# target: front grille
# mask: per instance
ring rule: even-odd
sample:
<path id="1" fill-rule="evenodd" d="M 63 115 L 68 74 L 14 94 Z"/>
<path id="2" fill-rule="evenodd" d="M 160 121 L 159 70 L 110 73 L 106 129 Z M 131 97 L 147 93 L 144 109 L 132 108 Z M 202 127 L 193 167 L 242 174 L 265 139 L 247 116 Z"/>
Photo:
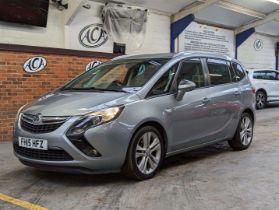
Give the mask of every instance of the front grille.
<path id="1" fill-rule="evenodd" d="M 26 114 L 22 114 L 21 117 L 20 122 L 21 128 L 29 132 L 36 133 L 48 133 L 54 131 L 62 125 L 68 118 L 66 117 L 45 117 L 37 115 Z"/>
<path id="2" fill-rule="evenodd" d="M 17 154 L 22 156 L 25 157 L 33 159 L 51 161 L 70 161 L 74 159 L 65 151 L 61 149 L 59 150 L 55 150 L 51 149 L 47 150 L 42 150 L 32 149 L 28 148 L 20 147 L 16 144 L 14 144 L 14 149 Z"/>

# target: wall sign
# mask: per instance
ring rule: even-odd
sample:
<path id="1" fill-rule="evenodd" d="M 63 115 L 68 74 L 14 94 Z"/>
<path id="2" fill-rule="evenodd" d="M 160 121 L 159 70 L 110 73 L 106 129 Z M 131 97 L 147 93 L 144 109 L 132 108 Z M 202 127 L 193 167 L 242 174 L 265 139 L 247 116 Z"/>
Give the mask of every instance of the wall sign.
<path id="1" fill-rule="evenodd" d="M 89 63 L 88 63 L 86 67 L 86 71 L 87 71 L 101 64 L 103 62 L 99 61 L 93 61 Z"/>
<path id="2" fill-rule="evenodd" d="M 263 49 L 263 40 L 261 39 L 256 39 L 254 43 L 254 49 L 257 51 L 259 51 Z"/>
<path id="3" fill-rule="evenodd" d="M 178 46 L 179 51 L 195 51 L 208 52 L 215 53 L 223 55 L 227 55 L 233 57 L 235 56 L 235 52 L 234 33 L 233 31 L 206 25 L 195 23 L 197 22 L 192 22 L 181 34 L 178 41 L 179 45 Z"/>
<path id="4" fill-rule="evenodd" d="M 29 59 L 23 64 L 23 68 L 26 72 L 30 73 L 34 73 L 38 72 L 42 70 L 46 67 L 47 63 L 47 60 L 43 57 L 34 57 Z"/>
<path id="5" fill-rule="evenodd" d="M 103 29 L 103 25 L 101 24 L 91 24 L 86 26 L 80 31 L 79 36 L 79 41 L 82 46 L 89 48 L 96 48 L 104 44 L 108 39 L 108 37 L 107 32 Z"/>

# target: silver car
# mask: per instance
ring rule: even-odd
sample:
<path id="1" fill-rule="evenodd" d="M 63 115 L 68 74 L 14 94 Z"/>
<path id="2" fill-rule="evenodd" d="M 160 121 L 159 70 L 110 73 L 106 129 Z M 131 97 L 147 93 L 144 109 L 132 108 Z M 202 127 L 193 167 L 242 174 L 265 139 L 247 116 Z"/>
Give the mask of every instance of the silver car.
<path id="1" fill-rule="evenodd" d="M 140 180 L 147 179 L 153 177 L 159 169 L 166 157 L 226 140 L 233 149 L 238 150 L 248 149 L 252 141 L 255 118 L 255 94 L 243 67 L 238 61 L 225 56 L 201 53 L 192 53 L 146 55 L 134 56 L 122 56 L 100 65 L 82 74 L 62 87 L 21 108 L 17 115 L 14 131 L 14 153 L 23 164 L 44 170 L 83 173 L 107 173 L 123 171 L 127 176 Z"/>

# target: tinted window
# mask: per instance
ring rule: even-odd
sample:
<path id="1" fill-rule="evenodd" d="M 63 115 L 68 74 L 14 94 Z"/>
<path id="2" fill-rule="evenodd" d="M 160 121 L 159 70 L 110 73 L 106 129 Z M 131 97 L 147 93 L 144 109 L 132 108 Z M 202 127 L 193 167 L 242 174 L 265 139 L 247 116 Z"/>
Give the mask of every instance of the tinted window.
<path id="1" fill-rule="evenodd" d="M 234 69 L 235 75 L 231 78 L 233 78 L 233 81 L 238 81 L 242 80 L 245 76 L 245 73 L 242 67 L 240 67 L 242 66 L 236 63 L 232 63 L 233 71 Z"/>
<path id="2" fill-rule="evenodd" d="M 163 94 L 168 93 L 170 90 L 174 77 L 177 70 L 178 64 L 176 64 L 167 71 L 155 84 L 151 90 L 149 94 L 149 96 L 151 96 Z"/>
<path id="3" fill-rule="evenodd" d="M 208 59 L 207 61 L 211 85 L 217 85 L 229 83 L 231 82 L 230 69 L 229 64 L 228 62 L 224 60 L 212 59 Z"/>
<path id="4" fill-rule="evenodd" d="M 190 59 L 192 60 L 183 61 L 181 65 L 180 73 L 178 79 L 178 85 L 181 80 L 187 80 L 191 81 L 195 83 L 197 88 L 206 86 L 205 85 L 205 79 L 202 67 L 201 60 L 199 59 Z"/>
<path id="5" fill-rule="evenodd" d="M 238 78 L 238 77 L 232 65 L 231 65 L 229 69 L 230 71 L 230 75 L 233 82 L 235 82 L 239 81 Z"/>
<path id="6" fill-rule="evenodd" d="M 270 80 L 279 80 L 279 74 L 277 72 L 271 71 L 255 71 L 253 74 L 253 78 L 257 79 Z"/>
<path id="7" fill-rule="evenodd" d="M 266 72 L 258 71 L 257 71 L 253 73 L 253 78 L 256 79 L 262 79 L 266 78 Z"/>

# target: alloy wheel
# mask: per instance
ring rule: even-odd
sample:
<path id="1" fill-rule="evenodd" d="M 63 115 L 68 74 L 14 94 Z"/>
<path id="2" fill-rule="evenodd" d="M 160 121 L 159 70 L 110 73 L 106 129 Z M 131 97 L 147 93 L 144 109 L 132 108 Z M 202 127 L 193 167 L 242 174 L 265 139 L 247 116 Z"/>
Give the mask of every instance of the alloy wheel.
<path id="1" fill-rule="evenodd" d="M 240 137 L 242 144 L 246 146 L 249 145 L 252 140 L 253 134 L 253 125 L 251 119 L 248 117 L 246 116 L 242 118 L 240 132 Z"/>
<path id="2" fill-rule="evenodd" d="M 261 109 L 264 108 L 265 104 L 265 97 L 264 93 L 261 92 L 257 94 L 256 99 L 257 107 Z"/>
<path id="3" fill-rule="evenodd" d="M 162 149 L 162 147 L 161 143 L 157 134 L 151 131 L 150 131 L 143 134 L 137 144 L 136 149 L 135 155 L 136 163 L 138 170 L 142 173 L 147 175 L 152 173 L 153 172 L 158 168 L 160 161 Z"/>

